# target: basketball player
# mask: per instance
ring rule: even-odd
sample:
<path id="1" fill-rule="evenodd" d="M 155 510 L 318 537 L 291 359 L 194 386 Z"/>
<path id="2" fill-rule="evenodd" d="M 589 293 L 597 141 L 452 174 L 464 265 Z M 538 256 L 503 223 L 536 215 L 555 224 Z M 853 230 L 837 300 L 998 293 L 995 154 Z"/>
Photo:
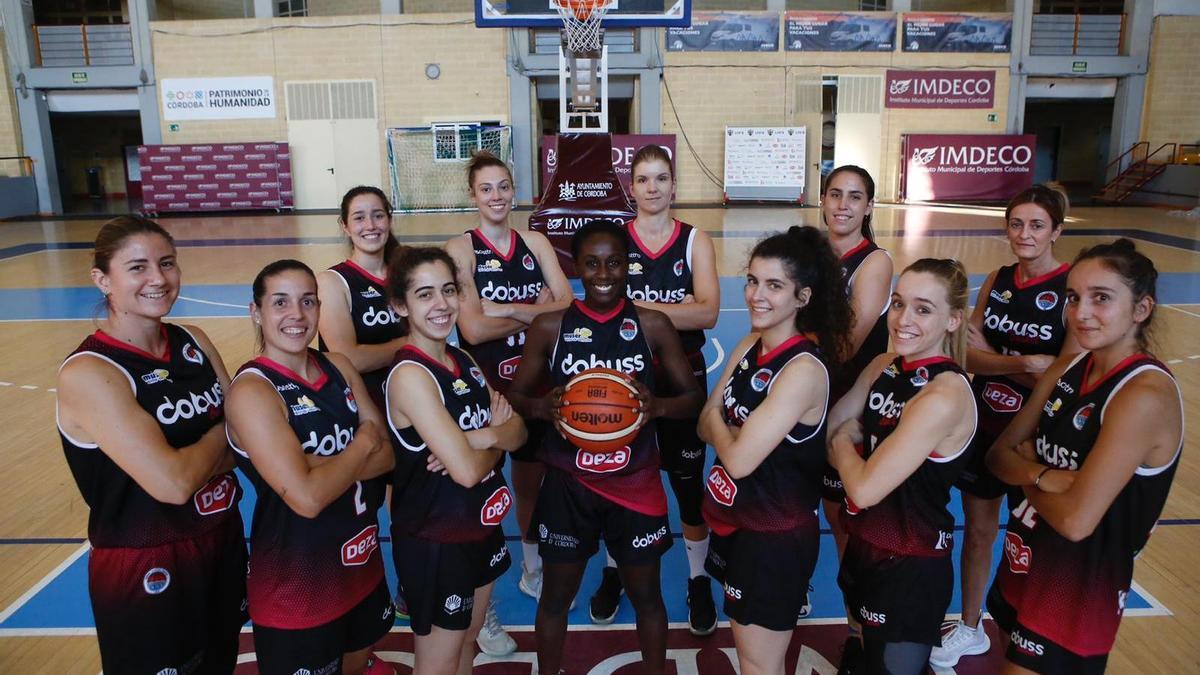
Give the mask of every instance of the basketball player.
<path id="1" fill-rule="evenodd" d="M 988 455 L 988 465 L 1002 481 L 1021 488 L 1026 498 L 1011 511 L 1005 541 L 1005 554 L 988 597 L 988 608 L 1007 640 L 1007 673 L 1087 674 L 1104 672 L 1132 581 L 1134 559 L 1144 547 L 1166 501 L 1184 443 L 1182 397 L 1176 381 L 1165 366 L 1147 352 L 1156 299 L 1156 271 L 1151 261 L 1124 238 L 1081 251 L 1068 275 L 1066 318 L 1084 353 L 1060 358 L 1044 373 L 1026 405 L 997 440 Z"/>
<path id="2" fill-rule="evenodd" d="M 225 435 L 224 396 L 229 378 L 218 353 L 200 329 L 162 322 L 178 296 L 181 276 L 172 237 L 155 222 L 136 216 L 120 216 L 104 224 L 96 237 L 91 279 L 104 295 L 107 315 L 60 367 L 57 388 L 57 423 L 68 465 L 90 512 L 88 583 L 103 668 L 106 673 L 232 672 L 238 652 L 238 634 L 244 622 L 246 549 L 237 505 L 241 497 Z"/>
<path id="3" fill-rule="evenodd" d="M 988 449 L 1028 399 L 1034 382 L 1060 353 L 1074 353 L 1080 350 L 1068 333 L 1064 317 L 1066 283 L 1069 266 L 1055 258 L 1053 244 L 1061 234 L 1067 207 L 1066 195 L 1050 187 L 1038 184 L 1015 195 L 1006 208 L 1006 235 L 1017 262 L 994 271 L 983 284 L 969 324 L 968 370 L 974 374 L 972 385 L 980 415 L 980 428 L 974 440 L 968 463 L 957 484 L 962 492 L 965 519 L 961 582 L 963 602 L 962 616 L 931 654 L 932 665 L 951 669 L 962 656 L 987 653 L 991 643 L 979 621 L 986 587 L 992 570 L 992 549 L 998 529 L 1000 506 L 1006 487 L 988 471 L 984 460 Z"/>
<path id="4" fill-rule="evenodd" d="M 821 214 L 831 244 L 841 263 L 843 279 L 854 313 L 849 335 L 853 356 L 833 372 L 830 402 L 834 404 L 848 391 L 864 368 L 876 357 L 887 350 L 888 340 L 886 318 L 893 273 L 893 264 L 889 253 L 875 243 L 871 225 L 875 184 L 868 171 L 854 165 L 844 165 L 833 170 L 825 180 L 821 203 Z M 822 480 L 823 507 L 833 535 L 839 560 L 845 547 L 846 534 L 838 515 L 845 496 L 841 480 L 828 464 Z M 843 663 L 848 665 L 861 660 L 861 632 L 852 612 L 847 612 L 849 634 L 843 646 Z M 811 607 L 806 603 L 800 616 L 806 616 Z"/>
<path id="5" fill-rule="evenodd" d="M 230 390 L 229 437 L 241 468 L 258 493 L 251 529 L 251 554 L 247 587 L 259 672 L 283 675 L 299 672 L 392 673 L 390 666 L 370 657 L 370 647 L 391 629 L 394 619 L 379 546 L 377 512 L 383 501 L 383 483 L 374 479 L 392 469 L 392 455 L 383 438 L 382 419 L 354 365 L 343 355 L 309 349 L 320 321 L 317 282 L 312 270 L 297 260 L 279 260 L 264 267 L 253 281 L 250 310 L 262 353 L 239 369 Z"/>
<path id="6" fill-rule="evenodd" d="M 627 225 L 631 240 L 628 297 L 638 306 L 664 312 L 678 331 L 699 390 L 707 391 L 707 367 L 701 350 L 705 343 L 704 330 L 715 326 L 719 310 L 719 286 L 713 244 L 708 234 L 670 217 L 669 210 L 676 186 L 671 158 L 660 145 L 647 145 L 638 150 L 632 161 L 632 191 L 637 207 L 637 218 Z M 679 507 L 689 570 L 687 593 L 690 632 L 700 637 L 714 633 L 717 621 L 710 582 L 703 568 L 708 549 L 708 528 L 701 513 L 706 446 L 696 433 L 698 419 L 663 419 L 658 422 L 660 458 Z M 590 619 L 599 624 L 611 623 L 618 609 L 621 587 L 614 561 L 609 555 L 600 586 L 590 601 Z M 670 393 L 660 389 L 656 394 Z"/>
<path id="7" fill-rule="evenodd" d="M 862 628 L 867 673 L 900 675 L 924 673 L 932 646 L 940 643 L 940 624 L 952 596 L 953 573 L 951 560 L 954 520 L 947 508 L 951 488 L 969 457 L 967 451 L 977 426 L 976 406 L 962 365 L 966 351 L 968 278 L 960 262 L 922 258 L 904 270 L 892 295 L 887 323 L 894 351 L 874 359 L 831 413 L 830 463 L 840 474 L 847 494 L 842 514 L 849 535 L 838 580 L 848 604 Z"/>
<path id="8" fill-rule="evenodd" d="M 703 400 L 676 331 L 663 313 L 639 307 L 626 299 L 629 237 L 624 227 L 614 221 L 596 220 L 579 229 L 572 241 L 572 253 L 586 297 L 563 310 L 540 315 L 530 327 L 521 366 L 510 392 L 514 406 L 527 417 L 550 421 L 558 420 L 562 387 L 571 377 L 592 368 L 605 367 L 625 372 L 638 384 L 648 421 L 626 448 L 610 453 L 593 453 L 574 446 L 557 433 L 547 433 L 539 455 L 547 467 L 530 530 L 537 535 L 544 564 L 544 584 L 536 619 L 539 672 L 557 673 L 562 666 L 567 613 L 577 591 L 588 559 L 598 551 L 600 538 L 616 561 L 622 584 L 634 608 L 644 670 L 655 675 L 665 668 L 666 620 L 660 585 L 660 557 L 671 545 L 665 492 L 660 477 L 655 418 L 683 419 L 695 415 Z M 667 376 L 673 396 L 656 397 L 656 358 L 659 362 L 658 373 Z M 546 396 L 539 396 L 538 384 L 547 379 L 557 387 Z"/>
<path id="9" fill-rule="evenodd" d="M 538 314 L 566 307 L 573 296 L 568 281 L 547 238 L 542 233 L 513 229 L 508 222 L 514 199 L 514 186 L 508 165 L 490 153 L 483 151 L 474 154 L 467 167 L 468 192 L 479 213 L 479 226 L 447 242 L 446 247 L 458 266 L 461 294 L 458 330 L 462 346 L 479 365 L 493 390 L 503 394 L 508 391 L 520 360 L 528 326 Z M 544 468 L 535 455 L 541 436 L 541 424 L 530 424 L 527 445 L 512 454 L 511 472 L 516 498 L 517 521 L 522 533 L 527 532 Z M 537 600 L 542 584 L 541 563 L 535 540 L 522 540 L 522 566 L 518 589 Z M 495 657 L 513 652 L 517 644 L 503 630 L 491 607 L 478 641 L 482 651 Z"/>
<path id="10" fill-rule="evenodd" d="M 459 312 L 458 273 L 450 256 L 441 248 L 405 248 L 389 265 L 389 297 L 408 339 L 387 379 L 387 417 L 396 456 L 391 509 L 393 556 L 398 577 L 406 592 L 415 644 L 415 673 L 471 673 L 476 637 L 484 623 L 494 582 L 512 565 L 500 524 L 514 501 L 501 472 L 504 452 L 520 448 L 526 440 L 525 427 L 504 398 L 489 387 L 482 370 L 465 351 L 445 344 Z"/>
<path id="11" fill-rule="evenodd" d="M 317 278 L 320 307 L 319 344 L 321 351 L 335 351 L 347 357 L 361 375 L 377 411 L 383 408 L 383 385 L 395 354 L 404 343 L 399 331 L 397 318 L 388 305 L 385 293 L 387 262 L 400 246 L 391 230 L 391 205 L 382 191 L 374 186 L 358 186 L 348 191 L 341 200 L 339 224 L 353 247 L 349 258 L 320 273 Z"/>
<path id="12" fill-rule="evenodd" d="M 716 449 L 717 460 L 709 472 L 703 512 L 714 533 L 707 566 L 725 588 L 725 614 L 729 616 L 741 672 L 746 675 L 783 673 L 785 655 L 816 564 L 820 537 L 817 511 L 825 462 L 826 421 L 830 387 L 825 353 L 835 362 L 847 351 L 851 312 L 837 259 L 824 236 L 813 227 L 795 227 L 759 242 L 751 252 L 744 294 L 753 331 L 729 352 L 731 356 L 700 417 L 700 435 Z"/>

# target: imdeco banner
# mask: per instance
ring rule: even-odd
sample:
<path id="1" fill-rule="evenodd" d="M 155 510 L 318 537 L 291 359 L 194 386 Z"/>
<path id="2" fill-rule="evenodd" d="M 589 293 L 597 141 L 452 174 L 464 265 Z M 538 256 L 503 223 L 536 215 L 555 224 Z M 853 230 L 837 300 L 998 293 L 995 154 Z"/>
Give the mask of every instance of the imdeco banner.
<path id="1" fill-rule="evenodd" d="M 1033 184 L 1036 135 L 907 134 L 902 137 L 902 151 L 901 200 L 908 201 L 1004 201 Z"/>

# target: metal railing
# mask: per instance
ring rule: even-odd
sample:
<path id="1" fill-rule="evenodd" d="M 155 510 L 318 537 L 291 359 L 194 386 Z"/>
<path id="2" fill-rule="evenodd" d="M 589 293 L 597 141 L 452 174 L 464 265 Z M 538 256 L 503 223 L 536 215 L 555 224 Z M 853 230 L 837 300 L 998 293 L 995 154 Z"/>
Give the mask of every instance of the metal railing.
<path id="1" fill-rule="evenodd" d="M 31 27 L 39 65 L 45 67 L 69 67 L 86 66 L 131 65 L 135 62 L 130 24 L 102 25 L 35 25 Z"/>
<path id="2" fill-rule="evenodd" d="M 1031 55 L 1114 56 L 1124 52 L 1125 14 L 1102 15 L 1036 14 L 1033 17 L 1029 51 Z"/>

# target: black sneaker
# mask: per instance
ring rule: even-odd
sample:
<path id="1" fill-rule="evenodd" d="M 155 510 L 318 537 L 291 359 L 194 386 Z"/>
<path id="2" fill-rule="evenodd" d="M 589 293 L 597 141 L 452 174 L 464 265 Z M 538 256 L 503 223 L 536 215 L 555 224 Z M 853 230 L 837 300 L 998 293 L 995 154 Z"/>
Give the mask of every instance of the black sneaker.
<path id="1" fill-rule="evenodd" d="M 616 616 L 623 588 L 616 568 L 605 566 L 602 571 L 602 580 L 595 593 L 591 598 L 589 608 L 590 618 L 593 623 L 603 625 L 611 624 Z"/>
<path id="2" fill-rule="evenodd" d="M 865 655 L 860 637 L 856 635 L 851 635 L 845 641 L 842 648 L 842 654 L 839 668 L 837 672 L 838 675 L 860 675 L 866 673 Z"/>
<path id="3" fill-rule="evenodd" d="M 717 626 L 717 614 L 711 591 L 710 578 L 704 574 L 688 580 L 687 603 L 689 610 L 688 620 L 690 634 L 697 636 L 707 636 L 713 634 Z"/>

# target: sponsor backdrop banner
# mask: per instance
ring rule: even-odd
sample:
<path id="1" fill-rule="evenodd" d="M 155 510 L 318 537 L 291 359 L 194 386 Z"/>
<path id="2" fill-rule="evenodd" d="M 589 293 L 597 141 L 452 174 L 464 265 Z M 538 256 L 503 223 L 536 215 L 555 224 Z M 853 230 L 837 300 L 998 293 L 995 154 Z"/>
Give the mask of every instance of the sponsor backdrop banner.
<path id="1" fill-rule="evenodd" d="M 186 78 L 160 80 L 160 86 L 164 120 L 193 120 L 275 118 L 276 113 L 273 76 L 247 76 L 241 77 Z"/>
<path id="2" fill-rule="evenodd" d="M 266 143 L 138 146 L 138 154 L 141 170 L 143 197 L 143 212 L 148 213 L 292 208 L 293 204 L 292 180 L 289 148 L 287 143 Z"/>
<path id="3" fill-rule="evenodd" d="M 667 51 L 765 52 L 778 51 L 780 16 L 778 12 L 692 12 L 692 26 L 684 28 L 667 28 Z"/>
<path id="4" fill-rule="evenodd" d="M 726 127 L 724 163 L 724 186 L 727 199 L 771 199 L 789 201 L 802 201 L 805 186 L 806 150 L 806 127 Z"/>
<path id="5" fill-rule="evenodd" d="M 656 144 L 665 148 L 674 163 L 675 135 L 612 135 L 612 161 L 613 169 L 627 195 L 632 199 L 631 182 L 631 166 L 634 155 L 642 146 Z M 541 152 L 541 186 L 547 186 L 557 166 L 557 136 L 547 135 L 542 137 Z"/>
<path id="6" fill-rule="evenodd" d="M 969 135 L 905 134 L 902 140 L 903 163 L 901 181 L 901 200 L 910 201 L 1006 201 L 1018 192 L 1032 185 L 1036 139 L 1035 135 Z"/>
<path id="7" fill-rule="evenodd" d="M 577 133 L 559 135 L 557 141 L 557 153 L 560 158 L 551 177 L 545 184 L 544 191 L 528 221 L 528 229 L 544 233 L 555 249 L 564 272 L 574 277 L 574 265 L 570 255 L 570 241 L 575 232 L 585 224 L 596 219 L 615 219 L 625 224 L 637 215 L 613 168 L 613 148 L 608 134 Z"/>
<path id="8" fill-rule="evenodd" d="M 978 108 L 989 109 L 994 107 L 995 70 L 968 71 L 946 70 L 931 70 L 913 71 L 887 70 L 885 108 Z"/>
<path id="9" fill-rule="evenodd" d="M 1009 53 L 1012 30 L 1012 14 L 968 14 L 922 13 L 904 13 L 902 37 L 903 52 L 964 52 Z"/>
<path id="10" fill-rule="evenodd" d="M 897 21 L 895 14 L 880 12 L 844 12 L 790 11 L 785 13 L 785 43 L 787 51 L 855 51 L 894 52 Z"/>

